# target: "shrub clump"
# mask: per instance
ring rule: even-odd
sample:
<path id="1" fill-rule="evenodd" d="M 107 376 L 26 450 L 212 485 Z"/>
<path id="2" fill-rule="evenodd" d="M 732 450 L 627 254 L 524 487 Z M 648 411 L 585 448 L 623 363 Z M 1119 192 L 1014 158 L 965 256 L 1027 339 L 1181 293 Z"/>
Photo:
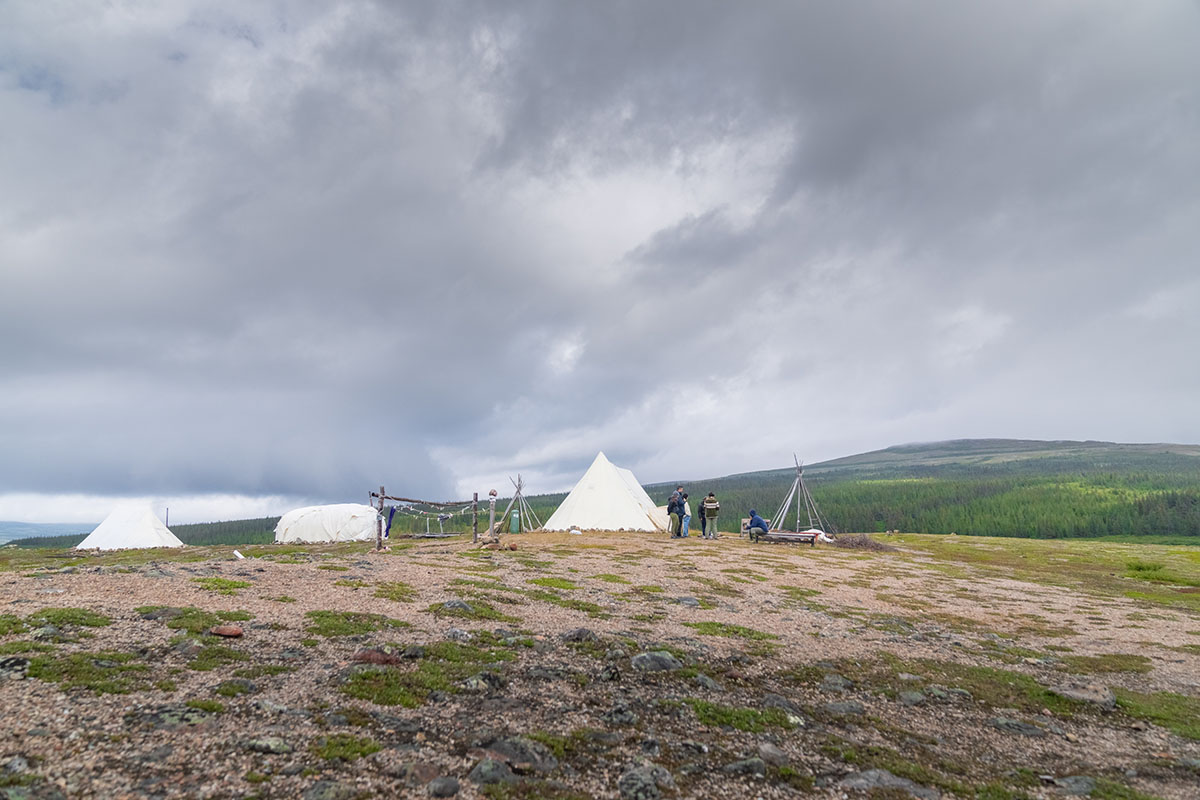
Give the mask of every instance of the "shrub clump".
<path id="1" fill-rule="evenodd" d="M 865 550 L 882 552 L 897 551 L 896 547 L 876 540 L 866 533 L 837 535 L 834 539 L 834 545 L 840 548 Z"/>

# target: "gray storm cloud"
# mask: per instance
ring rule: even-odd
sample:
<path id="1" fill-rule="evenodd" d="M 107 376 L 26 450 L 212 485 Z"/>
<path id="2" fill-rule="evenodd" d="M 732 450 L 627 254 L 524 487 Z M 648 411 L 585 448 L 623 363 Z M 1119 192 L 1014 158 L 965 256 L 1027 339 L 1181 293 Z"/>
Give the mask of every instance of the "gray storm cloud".
<path id="1" fill-rule="evenodd" d="M 768 3 L 749 8 L 727 3 L 324 3 L 61 6 L 27 2 L 0 12 L 0 492 L 356 497 L 379 483 L 439 497 L 485 489 L 519 470 L 558 490 L 601 449 L 649 481 L 769 468 L 799 449 L 810 461 L 906 441 L 974 436 L 1197 441 L 1195 368 L 1200 165 L 1200 11 L 1194 3 Z"/>

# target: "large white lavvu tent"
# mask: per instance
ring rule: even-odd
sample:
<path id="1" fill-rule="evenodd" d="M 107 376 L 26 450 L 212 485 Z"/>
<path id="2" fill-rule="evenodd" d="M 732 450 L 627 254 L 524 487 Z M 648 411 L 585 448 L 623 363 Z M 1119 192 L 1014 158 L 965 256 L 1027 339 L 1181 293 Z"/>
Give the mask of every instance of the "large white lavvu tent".
<path id="1" fill-rule="evenodd" d="M 282 516 L 275 530 L 275 543 L 357 541 L 374 539 L 376 535 L 377 510 L 370 506 L 359 504 L 335 504 L 300 508 L 290 511 Z"/>
<path id="2" fill-rule="evenodd" d="M 581 530 L 634 531 L 665 531 L 668 524 L 665 510 L 657 508 L 631 471 L 613 465 L 601 451 L 592 464 L 544 526 L 545 531 L 562 531 L 577 528 Z"/>
<path id="3" fill-rule="evenodd" d="M 108 550 L 167 547 L 184 547 L 184 543 L 172 533 L 147 505 L 137 504 L 124 504 L 119 506 L 76 547 L 80 549 L 93 549 Z"/>

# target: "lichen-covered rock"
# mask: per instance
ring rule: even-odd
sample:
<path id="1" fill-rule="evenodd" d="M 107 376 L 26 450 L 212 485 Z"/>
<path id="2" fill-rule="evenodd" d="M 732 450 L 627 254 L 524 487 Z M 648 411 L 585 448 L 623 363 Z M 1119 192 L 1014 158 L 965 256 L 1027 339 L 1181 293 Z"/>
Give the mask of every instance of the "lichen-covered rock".
<path id="1" fill-rule="evenodd" d="M 922 786 L 910 780 L 896 776 L 886 770 L 878 769 L 871 769 L 857 773 L 853 773 L 839 781 L 838 786 L 842 788 L 869 791 L 876 789 L 894 789 L 901 790 L 921 800 L 939 800 L 940 792 L 936 789 Z"/>
<path id="2" fill-rule="evenodd" d="M 671 671 L 680 669 L 684 666 L 670 651 L 660 650 L 640 653 L 631 659 L 631 666 L 636 670 L 644 672 L 665 671 Z"/>

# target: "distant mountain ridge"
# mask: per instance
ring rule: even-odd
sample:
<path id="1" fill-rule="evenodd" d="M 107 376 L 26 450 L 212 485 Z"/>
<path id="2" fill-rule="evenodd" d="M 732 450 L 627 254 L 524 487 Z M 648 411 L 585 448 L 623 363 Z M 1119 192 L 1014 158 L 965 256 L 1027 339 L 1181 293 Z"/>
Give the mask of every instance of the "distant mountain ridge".
<path id="1" fill-rule="evenodd" d="M 14 521 L 0 521 L 0 544 L 16 539 L 35 537 L 46 537 L 76 535 L 85 535 L 95 528 L 99 523 L 34 523 Z"/>

